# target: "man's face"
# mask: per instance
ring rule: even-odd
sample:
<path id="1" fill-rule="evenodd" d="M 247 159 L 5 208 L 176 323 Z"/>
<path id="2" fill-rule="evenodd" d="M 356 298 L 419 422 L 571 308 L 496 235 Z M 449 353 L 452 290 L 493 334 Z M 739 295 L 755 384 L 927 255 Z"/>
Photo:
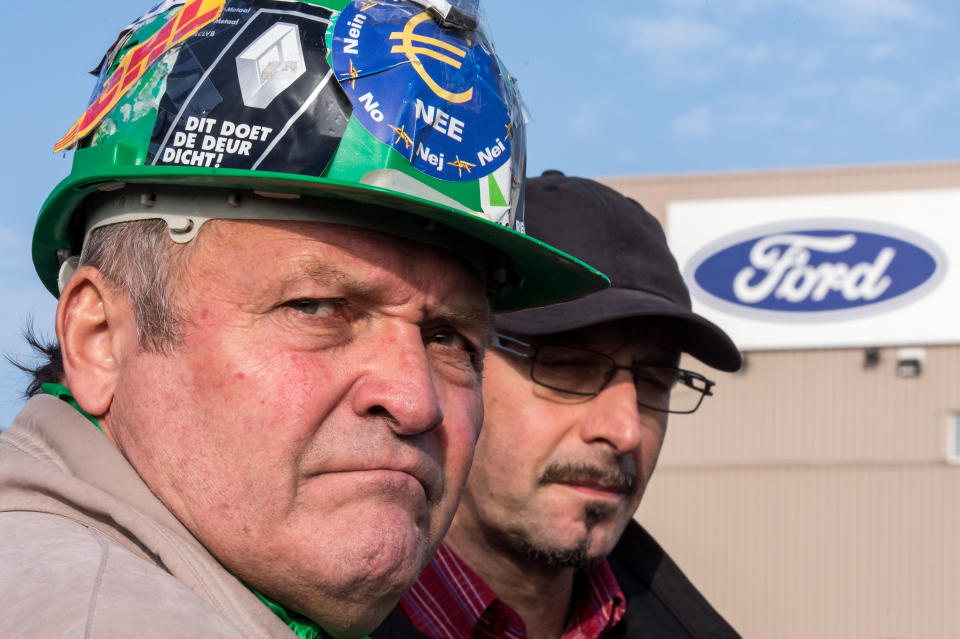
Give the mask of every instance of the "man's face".
<path id="1" fill-rule="evenodd" d="M 467 487 L 448 539 L 455 549 L 464 539 L 480 540 L 499 551 L 548 566 L 582 566 L 609 554 L 637 507 L 658 458 L 666 426 L 666 415 L 639 406 L 630 372 L 621 370 L 597 396 L 587 398 L 562 394 L 537 385 L 530 378 L 530 361 L 493 349 L 487 353 L 484 375 L 485 420 Z M 607 353 L 619 364 L 643 363 L 676 365 L 676 353 L 663 345 L 662 335 L 655 331 L 629 330 L 623 323 L 606 323 L 569 334 L 538 337 L 536 343 L 575 346 Z"/>
<path id="2" fill-rule="evenodd" d="M 122 358 L 119 380 L 105 426 L 149 486 L 218 560 L 249 585 L 320 622 L 329 632 L 365 633 L 385 615 L 429 559 L 447 529 L 463 487 L 482 418 L 479 371 L 490 328 L 489 309 L 476 273 L 443 251 L 368 231 L 314 223 L 213 221 L 205 227 L 192 251 L 177 299 L 184 309 L 183 344 L 167 355 L 148 353 L 129 342 Z"/>

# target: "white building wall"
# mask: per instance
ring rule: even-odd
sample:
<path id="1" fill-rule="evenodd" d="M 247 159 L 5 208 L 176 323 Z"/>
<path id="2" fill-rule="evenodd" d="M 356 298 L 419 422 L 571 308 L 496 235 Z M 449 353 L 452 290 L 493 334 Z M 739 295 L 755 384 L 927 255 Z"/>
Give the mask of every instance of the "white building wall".
<path id="1" fill-rule="evenodd" d="M 874 637 L 880 639 L 960 637 L 960 556 L 955 547 L 960 535 L 960 465 L 948 462 L 949 429 L 960 412 L 960 345 L 925 344 L 922 374 L 908 378 L 897 376 L 897 346 L 879 348 L 879 361 L 870 366 L 863 348 L 748 352 L 746 370 L 732 375 L 710 371 L 718 391 L 695 415 L 672 417 L 659 466 L 637 516 L 723 614 L 748 638 Z M 662 219 L 671 200 L 945 188 L 960 188 L 960 162 L 928 165 L 603 180 L 636 199 Z M 954 314 L 944 313 L 943 322 L 960 322 L 959 299 Z M 950 258 L 960 269 L 960 254 Z M 706 368 L 691 360 L 690 368 Z"/>

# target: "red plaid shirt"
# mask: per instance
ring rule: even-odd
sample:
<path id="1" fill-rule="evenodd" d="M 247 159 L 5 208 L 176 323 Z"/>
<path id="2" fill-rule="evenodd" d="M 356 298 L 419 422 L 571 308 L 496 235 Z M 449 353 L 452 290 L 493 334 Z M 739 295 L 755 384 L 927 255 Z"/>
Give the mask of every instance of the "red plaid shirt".
<path id="1" fill-rule="evenodd" d="M 526 631 L 520 616 L 503 602 L 450 548 L 443 544 L 414 585 L 400 600 L 399 605 L 402 612 L 419 631 L 435 639 L 464 639 L 479 638 L 502 639 L 526 639 Z M 571 609 L 562 639 L 596 639 L 601 637 L 621 619 L 625 611 L 625 598 L 607 561 L 603 560 L 596 566 L 576 576 Z"/>

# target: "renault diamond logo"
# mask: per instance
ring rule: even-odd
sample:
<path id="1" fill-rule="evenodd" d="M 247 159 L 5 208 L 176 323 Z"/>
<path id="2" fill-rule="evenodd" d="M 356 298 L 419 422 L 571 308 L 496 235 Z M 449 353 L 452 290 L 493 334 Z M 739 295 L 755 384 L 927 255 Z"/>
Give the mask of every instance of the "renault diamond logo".
<path id="1" fill-rule="evenodd" d="M 390 34 L 389 39 L 394 40 L 400 40 L 403 44 L 393 46 L 390 53 L 404 53 L 417 73 L 436 95 L 452 103 L 460 104 L 469 101 L 473 94 L 473 87 L 460 93 L 453 93 L 443 88 L 430 76 L 418 56 L 422 55 L 446 64 L 456 69 L 460 69 L 462 62 L 466 55 L 466 51 L 447 42 L 437 39 L 415 34 L 416 27 L 425 21 L 430 20 L 429 14 L 424 12 L 415 16 L 408 21 L 402 32 L 394 32 Z M 414 42 L 432 46 L 450 53 L 460 59 L 455 59 L 435 49 L 428 48 L 424 46 L 414 46 Z"/>
<path id="2" fill-rule="evenodd" d="M 237 68 L 243 102 L 247 107 L 265 108 L 279 95 L 293 84 L 306 70 L 298 27 L 294 24 L 276 23 L 246 48 L 236 59 Z"/>

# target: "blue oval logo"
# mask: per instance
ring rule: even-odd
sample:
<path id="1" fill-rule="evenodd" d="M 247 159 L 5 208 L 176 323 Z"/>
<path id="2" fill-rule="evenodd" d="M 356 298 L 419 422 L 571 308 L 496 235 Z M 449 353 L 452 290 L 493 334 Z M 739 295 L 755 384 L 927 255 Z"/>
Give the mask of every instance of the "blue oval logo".
<path id="1" fill-rule="evenodd" d="M 798 313 L 814 313 L 850 310 L 898 299 L 940 279 L 945 266 L 941 251 L 931 242 L 905 231 L 898 237 L 884 233 L 856 229 L 856 221 L 831 228 L 793 227 L 789 230 L 770 232 L 714 250 L 708 250 L 702 260 L 694 259 L 688 271 L 697 289 L 725 302 L 754 310 Z M 926 248 L 905 240 L 904 236 L 925 244 Z M 720 241 L 720 246 L 736 240 Z"/>

